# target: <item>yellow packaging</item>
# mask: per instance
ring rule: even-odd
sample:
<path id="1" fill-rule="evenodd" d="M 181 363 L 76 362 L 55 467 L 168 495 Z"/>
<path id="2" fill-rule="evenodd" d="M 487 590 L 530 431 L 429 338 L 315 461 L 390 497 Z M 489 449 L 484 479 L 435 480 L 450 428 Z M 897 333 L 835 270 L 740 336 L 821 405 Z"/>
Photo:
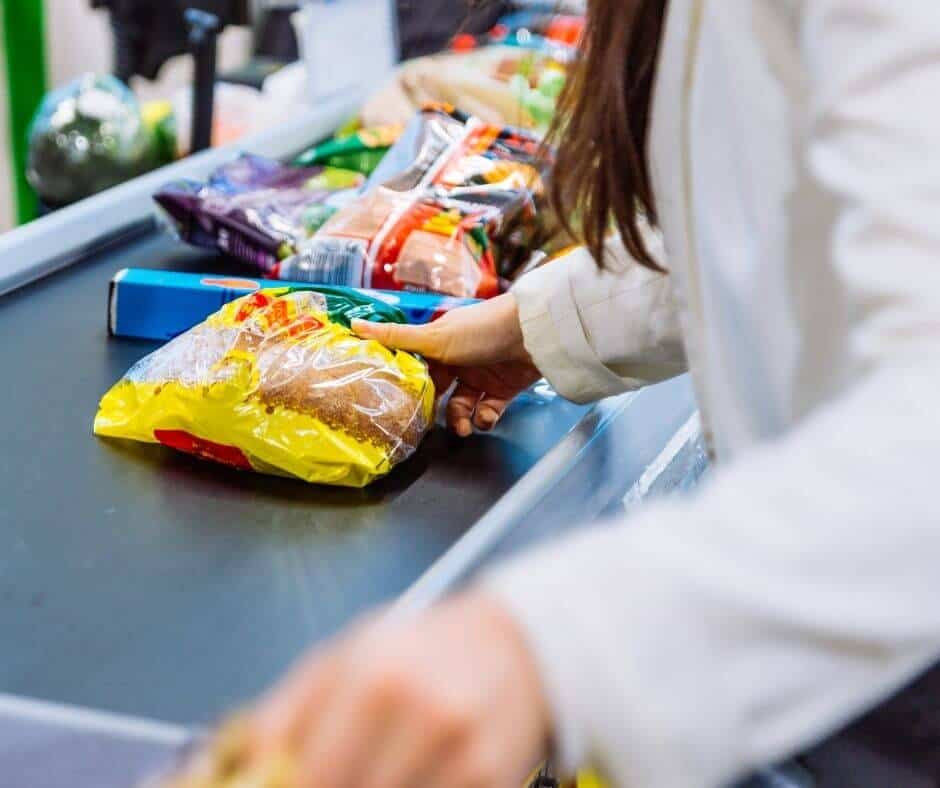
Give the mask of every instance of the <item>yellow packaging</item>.
<path id="1" fill-rule="evenodd" d="M 156 443 L 246 470 L 297 477 L 313 483 L 361 487 L 382 476 L 413 453 L 433 420 L 434 388 L 425 363 L 414 356 L 357 337 L 347 328 L 350 318 L 405 321 L 395 308 L 343 288 L 285 287 L 259 291 L 228 304 L 205 321 L 138 362 L 102 399 L 93 427 L 96 435 Z"/>

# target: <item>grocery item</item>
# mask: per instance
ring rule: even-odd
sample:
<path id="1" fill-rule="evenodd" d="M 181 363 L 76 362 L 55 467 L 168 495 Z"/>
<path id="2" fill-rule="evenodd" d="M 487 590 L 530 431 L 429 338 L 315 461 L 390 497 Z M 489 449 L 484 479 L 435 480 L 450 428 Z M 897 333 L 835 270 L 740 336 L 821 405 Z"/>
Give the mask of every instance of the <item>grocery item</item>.
<path id="1" fill-rule="evenodd" d="M 227 722 L 185 760 L 173 774 L 156 783 L 149 782 L 146 788 L 296 788 L 299 783 L 296 755 L 276 751 L 262 759 L 250 759 L 250 727 L 245 716 L 236 716 Z M 575 779 L 561 783 L 561 788 L 605 788 L 605 784 L 595 773 L 583 772 Z M 558 787 L 560 783 L 539 770 L 522 788 L 545 788 Z"/>
<path id="2" fill-rule="evenodd" d="M 309 149 L 295 159 L 294 164 L 300 166 L 308 166 L 320 164 L 352 170 L 368 175 L 373 172 L 389 149 L 397 140 L 404 128 L 401 124 L 368 128 L 359 128 L 350 132 L 338 134 L 332 138 Z"/>
<path id="3" fill-rule="evenodd" d="M 217 82 L 214 88 L 214 96 L 211 139 L 212 147 L 219 147 L 233 143 L 247 136 L 270 129 L 280 121 L 276 113 L 277 107 L 260 91 L 253 87 L 225 82 Z M 192 125 L 193 87 L 187 85 L 174 93 L 172 103 L 176 126 L 177 156 L 182 157 L 192 153 L 191 129 Z"/>
<path id="4" fill-rule="evenodd" d="M 122 269 L 111 279 L 108 302 L 108 324 L 111 335 L 165 341 L 171 339 L 201 322 L 228 302 L 272 285 L 270 281 L 248 278 L 145 269 Z M 474 299 L 463 299 L 427 293 L 356 290 L 360 295 L 387 303 L 399 309 L 409 323 L 418 324 L 431 322 L 452 309 L 477 303 Z M 317 289 L 321 292 L 334 292 L 330 287 L 284 283 L 294 289 Z"/>
<path id="5" fill-rule="evenodd" d="M 444 105 L 432 105 L 420 112 L 369 180 L 365 193 L 332 216 L 315 236 L 294 255 L 277 264 L 274 275 L 285 280 L 319 282 L 380 289 L 435 292 L 458 297 L 486 298 L 499 293 L 498 253 L 504 228 L 535 220 L 537 198 L 544 192 L 543 175 L 549 163 L 542 154 L 540 139 L 527 132 L 489 124 Z"/>
<path id="6" fill-rule="evenodd" d="M 176 231 L 183 240 L 192 244 L 221 251 L 251 263 L 263 272 L 270 272 L 279 260 L 292 254 L 342 205 L 354 197 L 365 181 L 363 174 L 353 171 L 321 166 L 299 168 L 286 166 L 275 160 L 246 154 L 217 169 L 206 182 L 180 181 L 169 184 L 156 193 L 154 199 L 170 217 Z"/>
<path id="7" fill-rule="evenodd" d="M 285 754 L 271 756 L 255 764 L 248 758 L 250 729 L 244 717 L 236 716 L 217 731 L 197 749 L 171 774 L 156 780 L 149 780 L 142 788 L 296 788 L 298 784 L 296 776 L 296 759 Z"/>
<path id="8" fill-rule="evenodd" d="M 565 80 L 568 66 L 576 52 L 573 48 L 556 44 L 544 50 L 520 45 L 516 34 L 512 34 L 501 44 L 481 47 L 464 52 L 451 52 L 417 59 L 402 64 L 388 82 L 367 100 L 360 114 L 365 126 L 407 123 L 414 112 L 429 102 L 448 103 L 488 123 L 523 128 L 544 133 L 553 117 L 557 96 Z"/>
<path id="9" fill-rule="evenodd" d="M 64 206 L 133 178 L 162 164 L 160 146 L 154 131 L 144 121 L 139 104 L 131 91 L 115 77 L 89 74 L 73 81 L 46 96 L 36 114 L 29 129 L 29 151 L 26 174 L 30 184 L 43 201 L 52 206 Z"/>
<path id="10" fill-rule="evenodd" d="M 205 321 L 138 362 L 102 399 L 93 425 L 96 435 L 157 443 L 240 469 L 297 477 L 315 483 L 361 487 L 385 474 L 413 453 L 433 419 L 434 387 L 423 360 L 357 337 L 348 328 L 350 319 L 404 322 L 402 312 L 383 302 L 343 289 L 324 290 L 283 288 L 259 291 L 227 304 Z"/>

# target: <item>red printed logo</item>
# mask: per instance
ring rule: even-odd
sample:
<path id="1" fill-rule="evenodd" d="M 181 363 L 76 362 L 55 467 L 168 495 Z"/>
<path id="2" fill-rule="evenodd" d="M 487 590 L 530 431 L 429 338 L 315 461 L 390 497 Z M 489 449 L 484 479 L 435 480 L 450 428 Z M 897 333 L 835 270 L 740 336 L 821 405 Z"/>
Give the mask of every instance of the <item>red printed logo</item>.
<path id="1" fill-rule="evenodd" d="M 244 453 L 236 447 L 220 444 L 194 436 L 184 430 L 154 430 L 154 437 L 160 443 L 170 448 L 208 460 L 245 470 L 253 470 L 250 462 Z"/>

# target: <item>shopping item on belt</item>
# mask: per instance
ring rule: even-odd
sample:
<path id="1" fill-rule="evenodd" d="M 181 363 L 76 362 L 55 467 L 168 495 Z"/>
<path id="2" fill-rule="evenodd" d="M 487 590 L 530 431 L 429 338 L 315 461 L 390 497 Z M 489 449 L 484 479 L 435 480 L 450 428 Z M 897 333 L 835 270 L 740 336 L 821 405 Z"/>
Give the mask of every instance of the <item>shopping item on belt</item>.
<path id="1" fill-rule="evenodd" d="M 294 164 L 300 166 L 324 165 L 356 171 L 368 175 L 372 173 L 382 160 L 389 149 L 398 139 L 405 127 L 401 124 L 367 128 L 358 128 L 338 134 L 331 138 L 310 148 L 295 159 Z"/>
<path id="2" fill-rule="evenodd" d="M 107 308 L 109 334 L 115 336 L 167 341 L 192 328 L 228 302 L 272 285 L 271 280 L 208 274 L 196 274 L 163 270 L 131 268 L 118 271 L 110 281 Z M 400 291 L 355 290 L 359 294 L 390 304 L 400 310 L 409 324 L 429 323 L 454 309 L 474 304 L 477 300 L 455 298 L 437 294 Z M 328 286 L 318 286 L 319 292 L 335 292 Z"/>
<path id="3" fill-rule="evenodd" d="M 96 435 L 156 443 L 245 470 L 296 477 L 315 483 L 361 487 L 385 474 L 412 454 L 433 420 L 434 388 L 425 363 L 416 357 L 355 336 L 348 327 L 351 319 L 404 322 L 403 313 L 386 303 L 349 291 L 284 288 L 259 291 L 230 303 L 202 323 L 138 362 L 102 399 L 93 425 Z"/>
<path id="4" fill-rule="evenodd" d="M 365 180 L 361 173 L 327 166 L 291 167 L 263 157 L 245 154 L 215 170 L 206 182 L 180 181 L 169 184 L 156 193 L 154 199 L 171 219 L 172 227 L 182 240 L 194 245 L 217 250 L 250 263 L 263 272 L 268 272 L 282 259 L 293 254 L 340 207 L 355 197 Z"/>
<path id="5" fill-rule="evenodd" d="M 155 782 L 149 782 L 145 788 L 249 788 L 297 788 L 299 781 L 298 761 L 295 755 L 287 752 L 275 752 L 259 759 L 251 758 L 251 728 L 246 716 L 235 716 L 211 736 L 204 746 L 195 750 L 173 774 Z M 605 783 L 593 773 L 584 772 L 574 780 L 561 784 L 542 769 L 534 779 L 519 788 L 580 788 L 605 788 Z"/>
<path id="6" fill-rule="evenodd" d="M 447 53 L 420 58 L 402 64 L 388 83 L 367 100 L 360 114 L 363 124 L 369 126 L 407 123 L 414 112 L 429 103 L 448 103 L 489 123 L 511 126 L 544 132 L 552 120 L 557 100 L 566 79 L 568 67 L 575 53 L 573 48 L 557 46 L 545 51 L 516 46 L 485 46 L 469 52 Z"/>
<path id="7" fill-rule="evenodd" d="M 319 282 L 380 289 L 433 292 L 459 297 L 487 298 L 500 292 L 498 257 L 501 243 L 509 227 L 519 235 L 520 226 L 536 223 L 537 200 L 544 192 L 543 177 L 548 167 L 539 138 L 527 132 L 484 122 L 447 106 L 434 105 L 421 111 L 372 175 L 364 194 L 333 215 L 301 250 L 275 267 L 275 276 L 285 280 Z"/>

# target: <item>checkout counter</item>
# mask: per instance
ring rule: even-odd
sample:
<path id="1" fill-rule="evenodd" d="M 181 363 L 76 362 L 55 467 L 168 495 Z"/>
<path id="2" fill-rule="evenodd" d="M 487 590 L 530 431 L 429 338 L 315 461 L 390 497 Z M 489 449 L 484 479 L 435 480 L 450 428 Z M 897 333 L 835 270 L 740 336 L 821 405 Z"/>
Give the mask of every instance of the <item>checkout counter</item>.
<path id="1" fill-rule="evenodd" d="M 457 588 L 488 562 L 635 504 L 652 493 L 691 486 L 704 470 L 692 388 L 685 377 L 586 407 L 572 405 L 539 383 L 516 402 L 492 434 L 459 440 L 435 429 L 415 456 L 385 479 L 364 490 L 329 488 L 231 470 L 164 449 L 95 439 L 91 427 L 99 397 L 155 343 L 108 337 L 108 289 L 112 276 L 123 267 L 139 267 L 234 275 L 255 273 L 228 260 L 178 244 L 155 221 L 151 194 L 174 178 L 202 178 L 236 151 L 222 148 L 199 154 L 0 236 L 0 595 L 0 784 L 36 788 L 128 788 L 175 757 L 194 729 L 209 724 L 267 687 L 304 649 L 332 635 L 377 603 L 422 608 Z M 936 783 L 873 759 L 865 723 L 815 749 L 802 763 L 762 772 L 745 788 L 871 787 L 928 788 Z M 271 157 L 288 157 L 329 134 L 359 106 L 361 97 L 350 93 L 237 148 Z"/>
<path id="2" fill-rule="evenodd" d="M 205 725 L 267 687 L 306 647 L 332 635 L 375 604 L 426 605 L 455 588 L 490 560 L 621 507 L 658 486 L 679 485 L 700 468 L 693 460 L 695 409 L 691 386 L 684 378 L 588 407 L 573 406 L 539 384 L 515 404 L 493 434 L 460 441 L 439 429 L 391 476 L 364 490 L 329 488 L 231 470 L 157 447 L 98 440 L 91 431 L 99 396 L 156 344 L 107 336 L 108 287 L 113 274 L 126 266 L 238 275 L 251 272 L 214 255 L 182 246 L 155 224 L 151 195 L 159 185 L 179 177 L 200 178 L 235 152 L 218 148 L 149 174 L 0 237 L 0 436 L 0 632 L 0 759 L 15 775 L 10 785 L 55 788 L 83 785 L 127 788 L 186 739 L 186 727 Z M 359 104 L 359 96 L 346 96 L 238 149 L 283 158 L 330 134 Z"/>

